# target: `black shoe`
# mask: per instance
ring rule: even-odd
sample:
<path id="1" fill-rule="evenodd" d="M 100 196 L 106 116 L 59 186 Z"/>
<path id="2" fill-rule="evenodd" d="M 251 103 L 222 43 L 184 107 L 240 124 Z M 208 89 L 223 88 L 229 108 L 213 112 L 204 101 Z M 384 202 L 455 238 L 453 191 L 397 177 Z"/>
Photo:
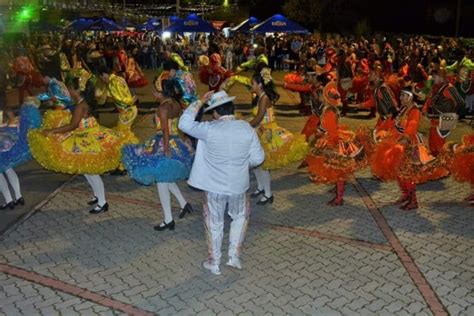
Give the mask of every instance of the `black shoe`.
<path id="1" fill-rule="evenodd" d="M 25 201 L 23 197 L 20 197 L 20 198 L 14 201 L 15 206 L 18 205 L 23 205 L 21 206 L 25 205 Z"/>
<path id="2" fill-rule="evenodd" d="M 92 199 L 87 202 L 87 204 L 91 206 L 94 205 L 98 203 L 98 198 L 94 196 Z"/>
<path id="3" fill-rule="evenodd" d="M 0 210 L 3 210 L 8 208 L 13 209 L 15 208 L 15 203 L 16 202 L 12 201 L 8 203 L 6 203 L 0 206 Z"/>
<path id="4" fill-rule="evenodd" d="M 108 203 L 106 203 L 102 206 L 97 205 L 94 209 L 93 209 L 88 212 L 91 214 L 99 214 L 103 212 L 107 212 L 108 210 Z"/>
<path id="5" fill-rule="evenodd" d="M 264 195 L 263 197 L 264 199 L 257 202 L 256 204 L 259 205 L 264 205 L 268 203 L 272 204 L 274 199 L 273 195 L 270 197 L 268 197 Z"/>
<path id="6" fill-rule="evenodd" d="M 251 193 L 250 197 L 251 196 L 253 198 L 255 198 L 261 195 L 262 194 L 264 194 L 264 190 L 258 190 L 258 188 L 255 192 Z"/>
<path id="7" fill-rule="evenodd" d="M 160 225 L 154 226 L 154 230 L 157 231 L 162 231 L 166 229 L 173 230 L 175 229 L 175 222 L 174 220 L 170 221 L 172 222 L 166 223 L 163 221 Z"/>
<path id="8" fill-rule="evenodd" d="M 188 213 L 189 213 L 193 212 L 193 208 L 192 207 L 188 202 L 183 209 L 182 208 L 179 214 L 179 218 L 181 219 L 185 217 L 184 216 Z"/>

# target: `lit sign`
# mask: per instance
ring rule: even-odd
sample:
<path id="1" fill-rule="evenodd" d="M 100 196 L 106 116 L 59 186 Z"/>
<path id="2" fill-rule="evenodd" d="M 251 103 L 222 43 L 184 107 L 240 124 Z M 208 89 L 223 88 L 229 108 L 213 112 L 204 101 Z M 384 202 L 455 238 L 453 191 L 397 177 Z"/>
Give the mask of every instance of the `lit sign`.
<path id="1" fill-rule="evenodd" d="M 184 25 L 189 26 L 197 26 L 199 23 L 196 21 L 186 21 L 185 20 Z"/>
<path id="2" fill-rule="evenodd" d="M 282 21 L 274 21 L 276 22 L 272 22 L 272 26 L 286 26 L 286 22 Z"/>

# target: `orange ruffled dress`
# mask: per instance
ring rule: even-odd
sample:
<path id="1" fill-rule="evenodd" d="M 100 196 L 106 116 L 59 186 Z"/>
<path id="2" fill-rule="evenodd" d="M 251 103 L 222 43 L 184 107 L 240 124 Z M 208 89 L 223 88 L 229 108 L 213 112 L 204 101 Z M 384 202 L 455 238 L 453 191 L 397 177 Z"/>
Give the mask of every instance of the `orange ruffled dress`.
<path id="1" fill-rule="evenodd" d="M 445 145 L 445 150 L 443 154 L 443 158 L 451 173 L 455 180 L 459 182 L 465 182 L 469 183 L 474 186 L 474 134 L 470 134 L 468 135 L 464 135 L 461 142 L 459 143 L 450 142 Z"/>
<path id="2" fill-rule="evenodd" d="M 421 115 L 421 110 L 414 105 L 402 111 L 396 118 L 394 128 L 388 131 L 387 135 L 381 142 L 376 145 L 375 150 L 370 161 L 372 173 L 380 179 L 390 181 L 401 181 L 416 184 L 438 179 L 447 175 L 449 172 L 440 159 L 433 157 L 429 151 L 423 139 L 422 135 L 418 133 L 418 128 Z"/>
<path id="3" fill-rule="evenodd" d="M 363 164 L 364 160 L 363 146 L 358 141 L 355 133 L 338 124 L 338 109 L 334 106 L 326 106 L 322 113 L 320 126 L 315 139 L 315 143 L 311 153 L 307 155 L 306 160 L 308 166 L 308 170 L 311 176 L 311 180 L 316 183 L 335 183 L 348 180 Z"/>

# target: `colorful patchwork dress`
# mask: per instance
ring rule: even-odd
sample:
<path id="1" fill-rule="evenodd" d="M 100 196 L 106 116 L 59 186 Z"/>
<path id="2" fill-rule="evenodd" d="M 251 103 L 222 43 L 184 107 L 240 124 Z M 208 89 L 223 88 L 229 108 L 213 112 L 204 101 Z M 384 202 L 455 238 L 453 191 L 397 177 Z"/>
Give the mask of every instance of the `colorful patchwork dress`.
<path id="1" fill-rule="evenodd" d="M 163 136 L 161 122 L 157 115 L 155 118 L 157 132 L 153 137 L 143 144 L 137 145 L 128 145 L 123 148 L 122 153 L 122 161 L 131 178 L 140 183 L 146 185 L 162 182 L 166 182 L 170 183 L 187 179 L 189 175 L 194 157 L 194 149 L 179 136 L 178 125 L 179 118 L 171 119 L 168 120 L 169 140 L 170 155 L 168 157 L 164 151 Z"/>
<path id="2" fill-rule="evenodd" d="M 33 157 L 46 169 L 58 172 L 70 174 L 101 174 L 117 169 L 120 163 L 120 151 L 126 140 L 122 134 L 116 131 L 100 126 L 94 117 L 88 117 L 81 120 L 78 128 L 68 133 L 59 133 L 46 136 L 42 133 L 42 129 L 31 130 L 28 135 L 28 139 Z"/>

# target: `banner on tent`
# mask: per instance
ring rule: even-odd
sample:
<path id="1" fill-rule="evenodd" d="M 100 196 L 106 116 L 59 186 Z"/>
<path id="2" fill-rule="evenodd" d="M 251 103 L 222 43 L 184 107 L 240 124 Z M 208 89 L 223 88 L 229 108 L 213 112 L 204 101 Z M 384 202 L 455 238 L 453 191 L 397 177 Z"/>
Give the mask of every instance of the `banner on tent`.
<path id="1" fill-rule="evenodd" d="M 199 24 L 199 22 L 198 21 L 186 20 L 183 24 L 187 26 L 198 26 Z"/>

